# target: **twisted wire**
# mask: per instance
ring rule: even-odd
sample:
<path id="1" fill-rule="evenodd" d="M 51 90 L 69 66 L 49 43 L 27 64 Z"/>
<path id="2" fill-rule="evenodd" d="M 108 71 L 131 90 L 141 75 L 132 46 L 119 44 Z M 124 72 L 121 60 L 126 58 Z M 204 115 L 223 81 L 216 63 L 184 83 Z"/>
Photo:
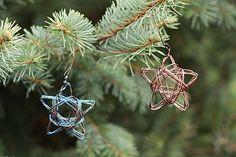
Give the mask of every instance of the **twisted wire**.
<path id="1" fill-rule="evenodd" d="M 47 129 L 47 134 L 50 135 L 57 133 L 63 130 L 66 130 L 67 132 L 81 140 L 84 138 L 86 132 L 83 126 L 84 116 L 90 109 L 92 109 L 95 104 L 95 100 L 81 100 L 77 98 L 72 95 L 72 90 L 71 85 L 67 80 L 68 77 L 66 76 L 63 84 L 58 94 L 54 96 L 42 95 L 40 101 L 41 99 L 42 104 L 49 110 L 49 123 Z M 60 113 L 60 109 L 62 106 L 66 106 L 70 108 L 68 116 L 64 116 Z M 69 88 L 70 92 L 70 96 L 66 96 L 62 93 L 67 89 L 65 88 Z M 53 130 L 52 130 L 52 125 L 56 126 L 58 128 Z M 88 107 L 84 110 L 81 108 L 86 105 Z M 81 131 L 76 130 L 79 126 L 81 130 Z M 52 101 L 50 106 L 48 101 Z"/>
<path id="2" fill-rule="evenodd" d="M 141 69 L 141 73 L 143 77 L 149 84 L 152 91 L 151 101 L 149 105 L 149 109 L 153 111 L 161 109 L 163 106 L 168 105 L 173 105 L 182 111 L 186 111 L 189 107 L 188 93 L 187 92 L 188 88 L 195 82 L 198 76 L 198 74 L 192 71 L 192 70 L 180 68 L 175 62 L 174 58 L 170 54 L 170 47 L 168 47 L 168 53 L 161 63 L 160 67 L 156 68 L 143 68 Z M 159 102 L 155 103 L 155 96 L 159 96 Z M 191 79 L 187 81 L 185 79 L 187 75 L 191 77 Z M 154 77 L 150 78 L 149 74 L 154 72 Z M 170 60 L 171 62 L 170 64 L 166 64 L 167 60 Z M 179 99 L 183 101 L 179 103 Z"/>

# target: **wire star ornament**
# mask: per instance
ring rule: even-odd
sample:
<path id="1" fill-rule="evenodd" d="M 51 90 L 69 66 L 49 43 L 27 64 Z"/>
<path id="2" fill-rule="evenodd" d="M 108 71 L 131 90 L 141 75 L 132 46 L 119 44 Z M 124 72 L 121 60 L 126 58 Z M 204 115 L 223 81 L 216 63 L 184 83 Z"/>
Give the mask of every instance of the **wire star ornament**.
<path id="1" fill-rule="evenodd" d="M 143 77 L 150 85 L 150 87 L 152 91 L 151 101 L 149 105 L 150 110 L 154 111 L 157 110 L 161 109 L 163 106 L 168 105 L 173 105 L 179 109 L 181 111 L 186 111 L 189 107 L 188 93 L 187 92 L 188 88 L 195 82 L 198 76 L 198 74 L 192 71 L 192 70 L 180 68 L 175 62 L 174 58 L 170 55 L 170 48 L 168 48 L 168 54 L 163 60 L 161 64 L 158 68 L 143 68 L 141 69 L 141 73 Z M 171 64 L 167 64 L 168 60 L 170 60 Z M 159 101 L 156 103 L 154 102 Z"/>
<path id="2" fill-rule="evenodd" d="M 49 110 L 49 123 L 47 129 L 47 134 L 50 135 L 57 133 L 63 130 L 66 130 L 67 132 L 81 140 L 84 139 L 85 135 L 85 130 L 83 126 L 84 116 L 91 109 L 92 109 L 95 104 L 95 100 L 81 100 L 73 96 L 72 95 L 72 90 L 71 85 L 67 80 L 68 77 L 66 75 L 64 83 L 60 90 L 58 94 L 54 96 L 42 95 L 40 101 L 41 99 L 42 104 Z M 70 96 L 65 96 L 63 93 L 68 86 L 70 91 Z M 67 113 L 65 117 L 63 111 Z M 54 128 L 57 127 L 55 128 L 57 129 L 52 129 L 54 124 Z M 76 129 L 79 127 L 80 131 Z"/>

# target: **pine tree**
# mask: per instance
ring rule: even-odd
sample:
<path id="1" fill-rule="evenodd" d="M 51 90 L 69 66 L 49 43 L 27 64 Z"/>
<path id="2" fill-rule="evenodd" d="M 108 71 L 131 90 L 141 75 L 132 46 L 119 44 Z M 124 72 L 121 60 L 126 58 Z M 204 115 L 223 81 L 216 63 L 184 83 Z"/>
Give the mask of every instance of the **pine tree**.
<path id="1" fill-rule="evenodd" d="M 43 26 L 33 26 L 29 29 L 22 29 L 14 20 L 10 20 L 3 14 L 0 25 L 0 79 L 2 84 L 8 87 L 14 84 L 23 83 L 27 90 L 27 97 L 31 97 L 30 92 L 49 93 L 55 93 L 61 84 L 64 74 L 71 65 L 73 57 L 75 58 L 72 68 L 72 72 L 69 79 L 74 89 L 74 94 L 80 98 L 90 98 L 96 100 L 96 107 L 86 117 L 85 127 L 87 131 L 85 140 L 77 142 L 77 150 L 63 154 L 57 153 L 50 156 L 64 156 L 68 154 L 86 157 L 126 157 L 141 156 L 154 157 L 158 156 L 177 157 L 191 156 L 192 152 L 196 156 L 203 151 L 207 153 L 207 149 L 198 148 L 198 143 L 208 146 L 211 136 L 203 133 L 200 138 L 194 137 L 193 131 L 208 129 L 207 124 L 212 123 L 208 115 L 214 108 L 215 117 L 211 133 L 217 130 L 214 140 L 214 146 L 209 147 L 210 151 L 214 148 L 213 154 L 222 155 L 224 148 L 229 155 L 234 154 L 235 150 L 231 144 L 235 138 L 233 134 L 232 142 L 226 142 L 222 144 L 227 135 L 231 137 L 232 132 L 228 134 L 226 125 L 226 131 L 221 130 L 224 118 L 220 117 L 222 106 L 211 108 L 215 101 L 205 103 L 204 110 L 199 109 L 181 114 L 175 110 L 166 109 L 156 114 L 148 112 L 145 105 L 150 101 L 150 90 L 147 84 L 141 78 L 139 73 L 140 67 L 155 67 L 159 65 L 160 61 L 166 53 L 164 42 L 172 42 L 175 48 L 181 51 L 183 47 L 178 47 L 178 41 L 174 42 L 169 34 L 170 30 L 179 28 L 180 22 L 186 19 L 192 21 L 192 28 L 205 33 L 203 26 L 208 27 L 218 25 L 228 30 L 236 27 L 236 12 L 233 1 L 205 0 L 192 1 L 186 0 L 115 0 L 106 10 L 100 21 L 95 24 L 78 11 L 72 9 L 56 11 L 48 18 Z M 203 52 L 198 46 L 198 41 L 191 41 L 191 45 L 186 46 L 185 55 L 187 59 L 194 58 L 195 63 L 203 63 L 198 68 L 215 65 L 208 63 L 208 59 L 202 60 Z M 215 96 L 211 94 L 205 95 L 197 94 L 198 90 L 203 91 L 204 85 L 199 85 L 192 93 L 200 100 L 204 97 L 210 101 Z M 235 79 L 229 79 L 232 85 L 223 88 L 216 93 L 221 99 L 225 89 L 233 94 Z M 201 112 L 202 123 L 192 124 L 194 115 L 197 111 Z M 211 32 L 207 32 L 201 42 L 203 44 L 212 40 Z M 180 30 L 180 34 L 185 42 L 191 39 L 188 35 L 184 35 L 184 30 Z M 194 145 L 185 145 L 190 138 L 196 138 Z M 32 156 L 45 156 L 40 150 L 36 150 Z M 0 1 L 0 6 L 7 9 L 6 4 L 11 1 Z M 223 64 L 207 69 L 213 73 L 216 68 L 222 68 Z M 220 82 L 220 78 L 208 78 L 210 82 Z M 209 49 L 216 50 L 213 43 L 207 43 Z M 34 1 L 28 0 L 17 2 L 24 5 Z M 216 88 L 209 86 L 213 93 Z M 226 55 L 224 60 L 231 59 Z M 178 58 L 178 52 L 173 52 Z M 192 53 L 193 49 L 199 53 Z M 148 124 L 149 120 L 154 124 Z M 232 124 L 228 121 L 227 126 Z M 168 125 L 173 125 L 170 129 Z"/>

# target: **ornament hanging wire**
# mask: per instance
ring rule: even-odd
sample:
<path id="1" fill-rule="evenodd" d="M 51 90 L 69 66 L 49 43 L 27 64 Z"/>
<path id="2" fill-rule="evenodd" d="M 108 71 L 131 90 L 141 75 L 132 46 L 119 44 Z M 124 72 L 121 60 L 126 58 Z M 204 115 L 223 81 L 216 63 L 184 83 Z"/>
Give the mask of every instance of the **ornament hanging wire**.
<path id="1" fill-rule="evenodd" d="M 179 110 L 184 111 L 186 111 L 189 107 L 189 103 L 187 91 L 190 86 L 194 83 L 198 76 L 198 74 L 188 69 L 183 69 L 181 68 L 176 64 L 174 59 L 170 53 L 171 53 L 171 48 L 169 44 L 164 43 L 164 42 L 161 35 L 159 31 L 158 31 L 162 42 L 165 47 L 168 51 L 166 55 L 163 59 L 161 64 L 160 67 L 156 68 L 143 68 L 141 69 L 141 73 L 143 77 L 150 85 L 150 87 L 152 91 L 151 101 L 149 105 L 150 110 L 157 110 L 161 109 L 164 105 L 171 105 L 169 104 L 176 106 Z M 155 97 L 158 97 L 159 99 L 157 103 L 155 101 Z M 150 73 L 154 73 L 154 77 L 150 77 Z M 190 77 L 190 79 L 186 81 L 186 76 Z M 168 66 L 167 61 L 170 60 L 170 64 Z"/>
<path id="2" fill-rule="evenodd" d="M 63 130 L 65 130 L 70 134 L 76 137 L 81 140 L 85 137 L 85 130 L 83 126 L 84 116 L 89 110 L 93 108 L 95 104 L 95 100 L 81 100 L 77 98 L 72 95 L 72 87 L 70 83 L 68 82 L 68 78 L 72 68 L 74 61 L 75 56 L 72 52 L 73 57 L 69 68 L 68 68 L 64 74 L 64 79 L 63 84 L 58 93 L 54 96 L 42 95 L 40 99 L 43 104 L 49 111 L 49 123 L 47 129 L 47 134 L 50 135 L 57 133 Z M 68 112 L 68 116 L 63 116 L 61 112 L 66 109 L 63 107 L 66 107 Z M 67 88 L 69 88 L 69 96 L 66 96 L 64 93 Z M 54 128 L 57 127 L 56 129 L 52 130 L 54 124 Z M 69 107 L 69 111 L 68 110 Z"/>

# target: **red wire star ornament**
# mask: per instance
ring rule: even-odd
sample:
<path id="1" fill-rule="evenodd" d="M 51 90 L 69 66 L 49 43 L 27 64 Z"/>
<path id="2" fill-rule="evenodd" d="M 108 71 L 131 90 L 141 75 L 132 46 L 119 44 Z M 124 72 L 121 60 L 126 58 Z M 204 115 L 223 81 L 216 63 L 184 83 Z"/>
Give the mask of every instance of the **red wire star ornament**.
<path id="1" fill-rule="evenodd" d="M 152 91 L 152 96 L 151 101 L 149 105 L 150 110 L 154 111 L 157 110 L 161 109 L 163 106 L 168 105 L 173 105 L 179 109 L 181 111 L 186 111 L 189 107 L 188 93 L 187 92 L 188 88 L 195 82 L 198 76 L 198 74 L 192 71 L 192 70 L 180 68 L 175 62 L 174 58 L 170 55 L 170 49 L 167 50 L 169 50 L 168 54 L 163 60 L 161 64 L 158 68 L 143 68 L 141 69 L 141 73 L 143 77 L 150 85 L 150 87 Z M 166 64 L 168 60 L 170 60 L 171 64 Z M 157 103 L 155 102 L 158 101 Z"/>

